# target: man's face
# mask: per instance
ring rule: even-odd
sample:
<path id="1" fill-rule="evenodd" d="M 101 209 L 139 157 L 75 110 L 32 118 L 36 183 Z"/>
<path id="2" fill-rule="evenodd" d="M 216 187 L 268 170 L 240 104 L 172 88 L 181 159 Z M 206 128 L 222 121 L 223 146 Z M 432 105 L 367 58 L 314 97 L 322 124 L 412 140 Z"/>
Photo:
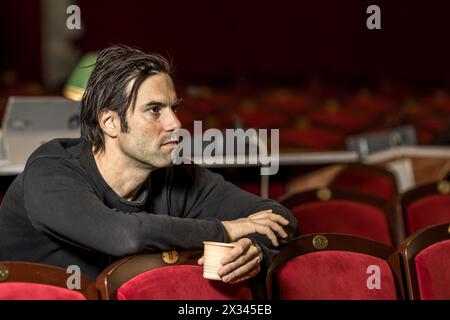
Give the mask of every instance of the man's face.
<path id="1" fill-rule="evenodd" d="M 171 165 L 171 151 L 176 147 L 176 143 L 171 140 L 172 133 L 181 126 L 175 112 L 180 102 L 177 97 L 172 80 L 168 74 L 160 73 L 149 77 L 143 81 L 137 93 L 134 110 L 130 107 L 127 112 L 128 128 L 128 133 L 119 132 L 118 139 L 121 150 L 132 161 L 139 164 L 153 168 L 165 167 Z"/>

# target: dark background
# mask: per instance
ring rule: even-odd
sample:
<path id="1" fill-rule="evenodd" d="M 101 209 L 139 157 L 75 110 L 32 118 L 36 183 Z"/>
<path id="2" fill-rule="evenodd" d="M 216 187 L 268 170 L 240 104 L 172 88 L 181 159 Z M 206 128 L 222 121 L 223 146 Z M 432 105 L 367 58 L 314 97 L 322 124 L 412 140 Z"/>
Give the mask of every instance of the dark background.
<path id="1" fill-rule="evenodd" d="M 136 46 L 147 51 L 156 51 L 172 57 L 175 63 L 177 78 L 188 83 L 225 83 L 244 80 L 253 83 L 280 84 L 307 81 L 318 78 L 324 81 L 354 83 L 373 83 L 385 79 L 416 85 L 447 85 L 450 78 L 450 61 L 449 26 L 450 1 L 334 1 L 232 1 L 228 0 L 156 1 L 129 0 L 125 1 L 78 0 L 73 2 L 81 7 L 84 34 L 75 44 L 84 52 L 101 49 L 112 43 L 121 43 Z M 41 78 L 40 29 L 40 1 L 2 0 L 0 4 L 0 70 L 15 70 L 20 82 L 39 82 Z M 366 9 L 371 3 L 381 6 L 382 30 L 367 30 L 366 25 Z"/>

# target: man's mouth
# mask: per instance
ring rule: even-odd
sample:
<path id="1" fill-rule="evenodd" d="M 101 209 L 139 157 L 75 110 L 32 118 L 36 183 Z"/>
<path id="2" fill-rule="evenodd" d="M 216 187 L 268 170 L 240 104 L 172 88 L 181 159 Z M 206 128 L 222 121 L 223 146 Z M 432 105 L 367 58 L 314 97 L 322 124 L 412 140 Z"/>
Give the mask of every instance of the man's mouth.
<path id="1" fill-rule="evenodd" d="M 170 140 L 167 142 L 163 144 L 162 143 L 162 147 L 175 148 L 177 145 L 179 141 L 174 139 Z"/>

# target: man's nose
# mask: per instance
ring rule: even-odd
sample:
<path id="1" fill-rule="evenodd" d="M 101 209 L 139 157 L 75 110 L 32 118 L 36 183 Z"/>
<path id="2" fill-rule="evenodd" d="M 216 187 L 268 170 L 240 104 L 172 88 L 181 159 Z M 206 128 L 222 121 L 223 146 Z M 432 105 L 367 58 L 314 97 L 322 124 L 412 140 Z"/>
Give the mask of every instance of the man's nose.
<path id="1" fill-rule="evenodd" d="M 181 123 L 178 118 L 176 114 L 172 109 L 168 108 L 168 113 L 166 113 L 165 126 L 165 130 L 168 131 L 172 131 L 181 128 Z"/>

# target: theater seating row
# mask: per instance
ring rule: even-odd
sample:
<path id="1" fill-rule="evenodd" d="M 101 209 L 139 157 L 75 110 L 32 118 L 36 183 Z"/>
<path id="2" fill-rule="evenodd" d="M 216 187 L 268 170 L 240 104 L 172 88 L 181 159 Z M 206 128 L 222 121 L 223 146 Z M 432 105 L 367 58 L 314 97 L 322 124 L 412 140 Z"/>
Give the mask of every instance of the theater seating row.
<path id="1" fill-rule="evenodd" d="M 86 299 L 121 300 L 223 300 L 231 299 L 248 300 L 314 300 L 337 299 L 341 300 L 356 299 L 361 300 L 450 299 L 450 246 L 449 223 L 430 227 L 415 233 L 403 241 L 397 249 L 368 239 L 340 234 L 321 233 L 301 236 L 287 243 L 273 261 L 268 271 L 265 284 L 254 280 L 233 284 L 229 284 L 218 281 L 207 280 L 202 277 L 202 267 L 195 264 L 202 252 L 187 251 L 146 254 L 127 257 L 116 262 L 103 271 L 94 282 L 85 277 L 81 279 L 79 289 L 67 289 L 67 283 L 72 283 L 65 269 L 43 265 L 21 262 L 0 262 L 0 299 L 36 299 L 40 300 L 59 299 L 82 300 Z"/>
<path id="2" fill-rule="evenodd" d="M 413 234 L 403 241 L 397 249 L 367 239 L 338 234 L 319 234 L 302 236 L 286 245 L 273 262 L 267 277 L 267 292 L 270 299 L 292 299 L 308 300 L 339 299 L 347 300 L 351 299 L 386 300 L 409 299 L 435 300 L 450 299 L 450 245 L 449 224 L 442 224 L 423 229 Z"/>
<path id="3" fill-rule="evenodd" d="M 420 143 L 427 144 L 435 141 L 450 128 L 450 96 L 438 91 L 433 95 L 423 96 L 410 92 L 397 95 L 387 94 L 373 94 L 366 90 L 356 94 L 350 94 L 346 91 L 327 90 L 284 89 L 272 89 L 264 90 L 252 89 L 241 92 L 237 90 L 214 90 L 209 87 L 201 90 L 187 90 L 183 91 L 184 102 L 179 114 L 181 121 L 186 128 L 192 130 L 194 120 L 203 120 L 203 129 L 214 128 L 222 129 L 235 127 L 252 128 L 280 128 L 280 146 L 282 150 L 298 149 L 326 150 L 345 148 L 345 139 L 350 135 L 388 129 L 395 126 L 408 125 L 414 126 Z"/>
<path id="4" fill-rule="evenodd" d="M 309 190 L 295 193 L 289 193 L 277 198 L 281 203 L 292 211 L 299 221 L 299 234 L 306 234 L 324 232 L 348 234 L 368 238 L 388 245 L 397 246 L 406 236 L 410 235 L 416 231 L 431 225 L 446 223 L 450 223 L 450 180 L 445 178 L 435 182 L 424 184 L 399 195 L 395 177 L 391 172 L 376 166 L 360 164 L 352 164 L 347 166 L 342 170 L 324 187 Z M 246 191 L 259 194 L 258 185 L 237 184 Z M 275 182 L 269 189 L 269 195 L 281 192 L 280 182 Z"/>
<path id="5" fill-rule="evenodd" d="M 268 88 L 255 87 L 214 89 L 210 87 L 187 87 L 179 91 L 184 100 L 179 116 L 183 126 L 192 131 L 194 120 L 203 120 L 203 129 L 214 128 L 222 129 L 238 127 L 251 128 L 280 128 L 280 146 L 282 150 L 328 150 L 345 148 L 345 139 L 350 135 L 389 129 L 396 126 L 411 125 L 416 128 L 419 142 L 423 144 L 429 144 L 440 140 L 450 128 L 450 97 L 445 91 L 437 91 L 433 94 L 425 94 L 412 90 L 397 88 L 383 92 L 371 92 L 365 89 L 358 92 L 317 85 L 312 87 Z M 35 86 L 24 86 L 5 90 L 0 89 L 0 121 L 3 115 L 8 96 L 20 96 L 57 95 L 59 92 L 48 92 Z"/>
<path id="6" fill-rule="evenodd" d="M 327 187 L 287 195 L 278 199 L 281 203 L 292 211 L 299 221 L 299 234 L 326 233 L 340 233 L 363 237 L 389 245 L 396 246 L 407 236 L 428 226 L 445 223 L 450 223 L 450 180 L 444 180 L 420 186 L 400 195 L 397 192 L 396 182 L 393 174 L 383 169 L 372 166 L 358 164 L 349 166 L 346 170 L 341 171 Z"/>
<path id="7" fill-rule="evenodd" d="M 65 270 L 25 263 L 2 262 L 0 269 L 0 297 L 7 300 L 23 294 L 38 298 L 55 299 L 61 298 L 146 299 L 256 299 L 263 297 L 278 299 L 401 299 L 406 298 L 437 299 L 448 298 L 450 278 L 448 274 L 450 260 L 448 244 L 450 216 L 450 184 L 448 180 L 443 180 L 416 188 L 398 196 L 392 174 L 379 168 L 360 165 L 355 165 L 340 173 L 327 187 L 286 196 L 280 201 L 298 217 L 301 237 L 286 245 L 270 267 L 266 287 L 251 282 L 239 286 L 204 280 L 202 276 L 202 267 L 195 265 L 201 252 L 176 252 L 128 257 L 113 264 L 99 276 L 95 284 L 83 277 L 81 292 L 71 291 L 67 297 L 65 288 L 68 275 Z M 24 289 L 18 282 L 45 282 L 53 287 L 40 291 L 38 283 Z M 289 281 L 295 275 L 303 275 Z"/>

